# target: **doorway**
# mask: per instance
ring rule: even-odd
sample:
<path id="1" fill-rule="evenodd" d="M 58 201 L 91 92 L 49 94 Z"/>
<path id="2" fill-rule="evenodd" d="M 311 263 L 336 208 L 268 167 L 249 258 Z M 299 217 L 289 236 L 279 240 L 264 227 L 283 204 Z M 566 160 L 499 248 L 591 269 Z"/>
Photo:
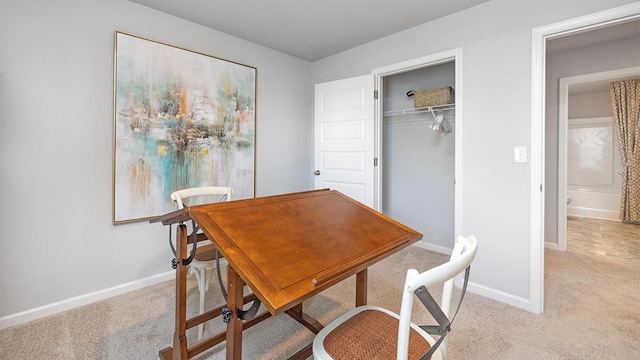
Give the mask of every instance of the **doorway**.
<path id="1" fill-rule="evenodd" d="M 545 189 L 544 183 L 545 167 L 545 136 L 545 74 L 546 44 L 547 40 L 596 29 L 633 20 L 640 18 L 640 4 L 634 3 L 625 6 L 539 28 L 533 29 L 532 44 L 532 88 L 531 171 L 531 214 L 530 297 L 530 311 L 537 313 L 542 313 L 544 309 L 544 271 Z"/>
<path id="2" fill-rule="evenodd" d="M 558 222 L 557 243 L 550 244 L 547 240 L 545 247 L 562 251 L 567 251 L 567 216 L 572 215 L 582 217 L 618 221 L 621 179 L 618 174 L 621 166 L 616 134 L 611 115 L 609 92 L 609 86 L 611 82 L 640 77 L 640 67 L 627 68 L 561 78 L 559 83 L 558 118 Z M 586 162 L 587 164 L 575 164 L 576 161 Z M 589 154 L 579 154 L 588 150 Z"/>

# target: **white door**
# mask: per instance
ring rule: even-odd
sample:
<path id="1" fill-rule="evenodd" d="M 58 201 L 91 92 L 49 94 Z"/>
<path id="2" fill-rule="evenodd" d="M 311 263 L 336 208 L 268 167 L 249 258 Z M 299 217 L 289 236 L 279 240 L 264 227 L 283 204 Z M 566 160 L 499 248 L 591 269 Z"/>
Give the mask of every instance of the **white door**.
<path id="1" fill-rule="evenodd" d="M 374 83 L 372 75 L 358 77 L 318 84 L 315 87 L 315 189 L 330 188 L 336 190 L 370 207 L 374 206 Z"/>

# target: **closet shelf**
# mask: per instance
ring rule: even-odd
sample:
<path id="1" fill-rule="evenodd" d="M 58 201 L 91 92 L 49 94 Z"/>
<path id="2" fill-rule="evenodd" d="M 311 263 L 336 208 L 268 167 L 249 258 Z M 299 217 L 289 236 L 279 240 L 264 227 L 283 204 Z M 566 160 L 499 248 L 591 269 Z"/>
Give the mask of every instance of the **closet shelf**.
<path id="1" fill-rule="evenodd" d="M 451 127 L 445 118 L 445 111 L 451 110 L 455 110 L 455 104 L 449 104 L 445 105 L 420 108 L 416 108 L 401 110 L 388 111 L 383 113 L 384 117 L 390 116 L 405 115 L 426 113 L 430 113 L 433 117 L 433 122 L 429 126 L 432 130 L 437 131 L 443 136 L 451 132 L 452 128 Z M 396 122 L 390 119 L 389 122 Z"/>
<path id="2" fill-rule="evenodd" d="M 445 104 L 447 105 L 434 106 L 430 107 L 416 108 L 386 111 L 382 114 L 385 116 L 396 116 L 401 115 L 418 114 L 428 112 L 433 114 L 435 112 L 441 112 L 455 109 L 455 104 Z"/>

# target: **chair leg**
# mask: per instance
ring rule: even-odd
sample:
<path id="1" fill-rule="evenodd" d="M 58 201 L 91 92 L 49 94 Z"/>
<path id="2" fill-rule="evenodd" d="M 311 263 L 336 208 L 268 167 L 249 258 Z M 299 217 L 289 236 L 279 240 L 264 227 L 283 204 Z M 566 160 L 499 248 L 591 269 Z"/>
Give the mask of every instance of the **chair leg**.
<path id="1" fill-rule="evenodd" d="M 211 268 L 212 271 L 210 273 L 208 277 L 206 277 L 205 286 L 205 291 L 207 291 L 209 290 L 209 286 L 211 278 L 216 274 L 215 267 Z"/>
<path id="2" fill-rule="evenodd" d="M 191 267 L 196 276 L 198 287 L 200 301 L 199 302 L 199 314 L 202 314 L 204 311 L 204 307 L 206 278 L 206 269 L 202 268 Z M 197 337 L 198 339 L 202 338 L 204 331 L 204 324 L 200 324 L 198 327 L 198 333 Z"/>
<path id="3" fill-rule="evenodd" d="M 443 360 L 448 360 L 448 342 L 449 338 L 448 337 L 444 339 L 439 348 L 441 351 Z"/>
<path id="4" fill-rule="evenodd" d="M 217 282 L 217 270 L 215 266 L 211 268 L 211 272 L 207 278 L 206 281 L 205 285 L 205 289 L 208 291 L 212 278 Z M 226 279 L 226 275 L 224 272 L 226 266 L 224 265 L 220 267 L 222 279 Z"/>

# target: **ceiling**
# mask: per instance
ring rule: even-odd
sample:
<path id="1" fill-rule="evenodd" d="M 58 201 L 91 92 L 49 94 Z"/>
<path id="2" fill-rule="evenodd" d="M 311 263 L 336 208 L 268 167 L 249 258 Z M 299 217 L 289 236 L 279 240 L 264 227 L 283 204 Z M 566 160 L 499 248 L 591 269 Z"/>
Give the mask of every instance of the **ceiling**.
<path id="1" fill-rule="evenodd" d="M 129 0 L 134 2 L 281 52 L 310 61 L 314 61 L 419 25 L 438 18 L 452 14 L 488 1 L 484 0 L 327 0 L 320 1 L 302 0 L 235 0 L 231 1 L 211 0 Z M 640 21 L 636 20 L 550 39 L 546 46 L 548 53 L 636 36 L 640 38 Z"/>
<path id="2" fill-rule="evenodd" d="M 448 15 L 488 1 L 484 0 L 326 0 L 321 1 L 301 0 L 238 0 L 226 1 L 204 0 L 129 0 L 134 2 L 279 51 L 309 61 L 314 61 Z"/>

